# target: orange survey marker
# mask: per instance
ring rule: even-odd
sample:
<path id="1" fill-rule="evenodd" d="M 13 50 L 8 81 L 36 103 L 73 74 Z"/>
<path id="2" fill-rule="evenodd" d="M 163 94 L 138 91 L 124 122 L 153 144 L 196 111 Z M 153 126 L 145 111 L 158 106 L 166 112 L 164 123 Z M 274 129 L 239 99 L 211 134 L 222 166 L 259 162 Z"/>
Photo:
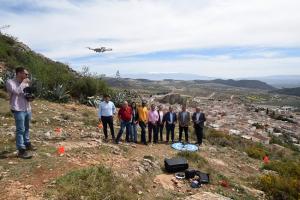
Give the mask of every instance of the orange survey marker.
<path id="1" fill-rule="evenodd" d="M 62 131 L 62 128 L 55 128 L 55 133 L 58 135 L 60 135 Z"/>
<path id="2" fill-rule="evenodd" d="M 222 181 L 219 181 L 219 184 L 222 186 L 227 188 L 228 186 L 229 188 L 229 184 L 228 181 L 224 180 L 220 180 Z"/>
<path id="3" fill-rule="evenodd" d="M 99 121 L 98 128 L 101 129 L 103 128 L 103 124 L 100 122 Z"/>
<path id="4" fill-rule="evenodd" d="M 58 149 L 58 154 L 61 155 L 65 153 L 65 149 L 64 146 L 59 146 Z"/>
<path id="5" fill-rule="evenodd" d="M 263 160 L 264 164 L 269 164 L 270 161 L 268 156 L 264 156 Z"/>

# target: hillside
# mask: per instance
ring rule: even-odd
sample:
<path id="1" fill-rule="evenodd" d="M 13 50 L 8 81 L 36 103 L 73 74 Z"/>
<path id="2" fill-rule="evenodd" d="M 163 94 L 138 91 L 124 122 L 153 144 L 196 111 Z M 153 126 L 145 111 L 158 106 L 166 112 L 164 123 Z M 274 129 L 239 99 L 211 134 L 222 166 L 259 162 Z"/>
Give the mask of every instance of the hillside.
<path id="1" fill-rule="evenodd" d="M 29 47 L 11 36 L 4 35 L 0 33 L 0 64 L 1 68 L 0 75 L 4 79 L 10 78 L 12 73 L 7 73 L 19 66 L 23 66 L 29 70 L 35 91 L 36 96 L 50 100 L 57 101 L 67 101 L 71 98 L 79 99 L 83 102 L 86 102 L 87 97 L 102 94 L 108 91 L 108 89 L 104 81 L 99 77 L 92 75 L 86 67 L 83 72 L 80 73 L 75 71 L 65 64 L 58 62 L 52 60 L 32 51 Z"/>
<path id="2" fill-rule="evenodd" d="M 250 88 L 254 89 L 269 90 L 271 90 L 275 88 L 269 85 L 264 82 L 256 80 L 234 80 L 230 79 L 228 80 L 216 79 L 211 81 L 213 83 L 217 83 L 226 85 L 234 87 Z"/>
<path id="3" fill-rule="evenodd" d="M 12 200 L 24 198 L 37 200 L 44 199 L 84 199 L 83 196 L 93 199 L 102 199 L 108 195 L 113 195 L 111 199 L 182 199 L 186 200 L 193 199 L 209 199 L 226 200 L 230 198 L 238 200 L 266 199 L 264 192 L 258 190 L 266 186 L 266 192 L 270 187 L 275 191 L 276 185 L 272 186 L 265 185 L 259 186 L 257 181 L 259 177 L 272 178 L 272 172 L 262 169 L 263 162 L 259 158 L 266 150 L 273 160 L 283 158 L 297 160 L 297 153 L 277 145 L 269 145 L 263 146 L 210 130 L 206 130 L 206 138 L 200 151 L 193 153 L 184 153 L 176 151 L 164 143 L 153 145 L 130 144 L 124 143 L 117 146 L 111 142 L 107 143 L 102 141 L 103 134 L 101 129 L 97 129 L 97 112 L 94 108 L 76 104 L 59 104 L 38 100 L 33 103 L 32 140 L 38 149 L 34 154 L 35 158 L 25 161 L 16 158 L 14 139 L 14 122 L 9 110 L 7 101 L 0 97 L 0 115 L 1 119 L 0 130 L 0 179 L 1 199 Z M 165 174 L 163 159 L 182 156 L 187 158 L 191 167 L 210 173 L 211 183 L 196 189 L 192 189 L 187 181 L 174 181 L 173 174 Z M 65 150 L 64 154 L 59 154 L 57 149 L 62 146 Z M 115 130 L 119 129 L 118 122 L 115 120 Z M 192 143 L 196 137 L 191 133 Z M 224 181 L 228 182 L 228 186 L 222 186 Z M 57 132 L 56 128 L 61 128 L 62 132 Z M 28 177 L 20 180 L 20 175 Z M 285 190 L 286 185 L 281 185 L 282 189 Z M 176 128 L 176 139 L 179 132 Z M 293 168 L 289 168 L 291 174 Z M 284 191 L 282 195 L 287 195 Z"/>
<path id="4" fill-rule="evenodd" d="M 120 79 L 106 77 L 105 79 L 110 86 L 115 87 L 127 87 L 131 86 L 140 87 L 138 86 L 144 87 L 157 85 L 164 86 L 162 85 L 169 86 L 173 86 L 177 85 L 180 87 L 184 87 L 190 85 L 199 85 L 216 84 L 220 86 L 226 86 L 226 87 L 251 89 L 260 90 L 274 90 L 275 88 L 263 82 L 255 80 L 234 80 L 230 79 L 226 80 L 221 79 L 207 80 L 175 80 L 171 79 L 157 80 L 141 79 L 119 78 Z"/>
<path id="5" fill-rule="evenodd" d="M 287 95 L 291 95 L 300 97 L 300 87 L 295 87 L 297 88 L 287 88 L 275 90 L 272 91 L 272 93 L 282 94 Z"/>
<path id="6" fill-rule="evenodd" d="M 29 69 L 32 74 L 43 82 L 50 82 L 51 85 L 53 85 L 57 82 L 61 82 L 65 79 L 71 79 L 75 78 L 78 74 L 76 71 L 72 70 L 69 66 L 62 63 L 53 61 L 47 58 L 40 54 L 34 52 L 26 45 L 21 42 L 17 41 L 17 39 L 6 35 L 0 34 L 0 62 L 3 62 L 8 69 L 13 69 L 17 66 L 24 66 Z"/>

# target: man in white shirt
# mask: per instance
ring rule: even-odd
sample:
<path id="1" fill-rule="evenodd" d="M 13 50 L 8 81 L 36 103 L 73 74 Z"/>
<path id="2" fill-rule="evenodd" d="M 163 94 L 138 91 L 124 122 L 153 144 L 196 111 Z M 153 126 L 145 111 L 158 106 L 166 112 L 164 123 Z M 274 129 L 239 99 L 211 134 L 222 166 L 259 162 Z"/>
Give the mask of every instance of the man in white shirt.
<path id="1" fill-rule="evenodd" d="M 15 119 L 16 131 L 16 146 L 18 150 L 18 158 L 29 159 L 33 156 L 27 151 L 32 150 L 36 150 L 36 147 L 33 146 L 30 141 L 30 135 L 29 133 L 31 117 L 32 113 L 31 112 L 30 99 L 27 98 L 24 91 L 28 88 L 30 83 L 28 71 L 24 67 L 19 67 L 15 69 L 16 73 L 16 77 L 13 79 L 9 79 L 6 84 L 6 88 L 9 94 L 10 98 L 10 107 Z"/>
<path id="2" fill-rule="evenodd" d="M 109 125 L 110 130 L 112 137 L 113 142 L 115 139 L 114 129 L 113 120 L 113 116 L 116 112 L 116 108 L 113 102 L 110 101 L 110 96 L 108 95 L 104 95 L 104 101 L 102 101 L 99 105 L 99 110 L 98 114 L 99 118 L 99 122 L 102 122 L 103 124 L 103 130 L 106 142 L 108 139 L 107 129 L 107 125 Z"/>

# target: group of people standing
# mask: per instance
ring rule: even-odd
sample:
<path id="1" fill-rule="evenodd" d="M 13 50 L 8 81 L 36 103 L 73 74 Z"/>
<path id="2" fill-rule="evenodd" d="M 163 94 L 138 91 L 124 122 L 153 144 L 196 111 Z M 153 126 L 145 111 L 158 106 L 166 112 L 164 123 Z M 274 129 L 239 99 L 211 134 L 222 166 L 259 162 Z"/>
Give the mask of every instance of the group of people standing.
<path id="1" fill-rule="evenodd" d="M 125 129 L 126 129 L 126 134 L 125 141 L 137 143 L 137 126 L 140 126 L 141 132 L 141 143 L 145 144 L 163 142 L 163 130 L 166 129 L 166 139 L 165 141 L 168 145 L 171 137 L 171 142 L 174 143 L 175 139 L 175 129 L 177 122 L 179 129 L 179 142 L 182 142 L 183 131 L 185 135 L 185 142 L 189 143 L 189 127 L 192 120 L 197 139 L 197 144 L 201 145 L 202 143 L 204 123 L 206 121 L 205 114 L 201 111 L 199 107 L 196 107 L 195 111 L 192 115 L 186 110 L 186 106 L 182 104 L 182 110 L 177 114 L 173 111 L 173 107 L 170 105 L 168 112 L 164 112 L 162 105 L 158 105 L 158 110 L 154 104 L 151 105 L 149 111 L 148 109 L 146 101 L 142 101 L 142 104 L 138 106 L 134 101 L 129 105 L 127 101 L 124 101 L 122 106 L 119 110 L 117 114 L 120 121 L 120 129 L 116 138 L 115 136 L 113 124 L 113 117 L 116 113 L 116 108 L 114 104 L 110 99 L 110 95 L 105 95 L 104 100 L 99 105 L 99 120 L 103 125 L 103 130 L 106 142 L 108 138 L 107 128 L 110 127 L 110 130 L 113 141 L 118 144 Z M 148 126 L 148 141 L 146 138 L 146 129 Z"/>
<path id="2" fill-rule="evenodd" d="M 121 127 L 116 138 L 114 131 L 114 123 L 113 118 L 117 111 L 114 103 L 110 101 L 110 95 L 105 95 L 103 100 L 99 105 L 99 120 L 103 125 L 103 130 L 106 142 L 108 139 L 108 135 L 107 130 L 109 126 L 113 141 L 119 143 L 121 136 L 126 128 L 126 136 L 125 140 L 128 142 L 133 142 L 137 143 L 137 127 L 140 126 L 141 130 L 141 142 L 145 144 L 153 142 L 163 141 L 163 131 L 166 127 L 166 142 L 168 143 L 171 136 L 171 141 L 174 142 L 175 137 L 174 132 L 177 121 L 179 125 L 179 141 L 182 141 L 182 133 L 185 132 L 185 141 L 188 142 L 190 121 L 192 120 L 197 138 L 197 142 L 200 146 L 202 142 L 204 122 L 206 121 L 204 113 L 200 112 L 200 108 L 197 107 L 191 118 L 185 106 L 182 106 L 182 111 L 177 114 L 173 112 L 173 108 L 169 106 L 169 111 L 165 113 L 161 104 L 156 110 L 156 106 L 153 103 L 149 111 L 145 100 L 139 106 L 134 102 L 130 105 L 125 101 L 118 112 L 118 117 L 121 123 Z M 37 149 L 30 141 L 29 127 L 31 119 L 31 108 L 30 103 L 33 99 L 27 95 L 26 89 L 30 88 L 29 72 L 24 67 L 20 67 L 16 68 L 16 74 L 15 78 L 11 79 L 6 82 L 6 86 L 10 99 L 10 107 L 15 120 L 16 130 L 16 146 L 18 150 L 18 157 L 25 159 L 29 159 L 33 156 L 29 151 L 33 151 Z M 148 142 L 146 139 L 146 129 L 148 126 Z"/>

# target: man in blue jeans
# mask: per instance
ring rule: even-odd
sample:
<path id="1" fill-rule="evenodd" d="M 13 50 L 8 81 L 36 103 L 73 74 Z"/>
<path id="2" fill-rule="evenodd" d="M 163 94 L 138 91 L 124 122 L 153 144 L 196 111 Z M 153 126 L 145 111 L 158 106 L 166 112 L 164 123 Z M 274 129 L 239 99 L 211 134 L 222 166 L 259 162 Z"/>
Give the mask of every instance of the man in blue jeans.
<path id="1" fill-rule="evenodd" d="M 115 143 L 118 144 L 120 139 L 123 133 L 124 129 L 125 127 L 126 129 L 126 142 L 130 142 L 129 139 L 129 135 L 131 135 L 131 125 L 132 115 L 132 111 L 131 107 L 128 106 L 128 103 L 129 102 L 125 101 L 124 102 L 118 113 L 119 120 L 121 121 L 121 124 L 119 132 L 116 139 Z"/>
<path id="2" fill-rule="evenodd" d="M 31 99 L 26 96 L 26 92 L 24 92 L 24 89 L 29 87 L 30 81 L 28 77 L 29 75 L 28 71 L 24 67 L 19 67 L 15 69 L 16 73 L 16 77 L 7 81 L 6 86 L 8 92 L 10 97 L 10 107 L 15 119 L 16 131 L 16 146 L 18 150 L 18 157 L 25 159 L 29 159 L 33 156 L 27 151 L 31 150 L 35 150 L 37 149 L 31 145 L 29 134 L 29 126 L 31 118 L 31 110 L 30 101 Z"/>

